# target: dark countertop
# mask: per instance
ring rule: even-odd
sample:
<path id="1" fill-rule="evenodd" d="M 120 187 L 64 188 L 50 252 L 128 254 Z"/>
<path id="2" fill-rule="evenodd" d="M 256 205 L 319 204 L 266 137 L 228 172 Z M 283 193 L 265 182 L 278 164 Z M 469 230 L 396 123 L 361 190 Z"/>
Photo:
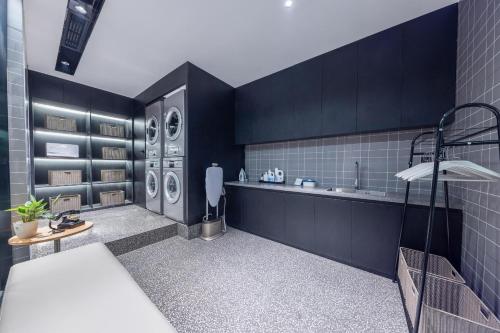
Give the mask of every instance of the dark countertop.
<path id="1" fill-rule="evenodd" d="M 274 184 L 254 182 L 246 182 L 233 181 L 229 182 L 225 182 L 225 186 L 235 186 L 258 189 L 280 191 L 316 195 L 339 198 L 352 199 L 371 201 L 404 204 L 405 193 L 387 192 L 385 196 L 379 196 L 362 193 L 347 193 L 331 191 L 327 191 L 327 188 L 322 187 L 308 188 L 285 184 Z M 428 196 L 411 194 L 409 197 L 409 204 L 425 206 L 429 206 L 430 197 Z M 435 207 L 445 207 L 444 202 L 437 202 Z"/>

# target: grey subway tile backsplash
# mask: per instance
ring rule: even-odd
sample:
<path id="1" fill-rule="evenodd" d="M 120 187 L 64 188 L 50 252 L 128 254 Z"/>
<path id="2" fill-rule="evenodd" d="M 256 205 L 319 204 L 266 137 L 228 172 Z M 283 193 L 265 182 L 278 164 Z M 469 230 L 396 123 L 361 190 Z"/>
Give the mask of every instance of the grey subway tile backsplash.
<path id="1" fill-rule="evenodd" d="M 500 313 L 500 183 L 452 183 L 450 194 L 461 202 L 464 215 L 461 270 L 467 283 L 499 317 Z M 457 78 L 457 105 L 470 102 L 486 102 L 500 108 L 500 1 L 492 0 L 464 0 L 459 2 Z M 456 149 L 453 153 L 456 157 L 469 160 L 499 172 L 500 168 L 498 146 L 477 146 L 469 148 Z M 467 110 L 457 116 L 454 126 L 458 129 L 492 125 L 494 120 L 488 112 Z M 496 139 L 496 135 L 490 134 L 482 135 L 483 139 Z"/>
<path id="2" fill-rule="evenodd" d="M 250 181 L 258 181 L 261 174 L 269 169 L 279 168 L 284 170 L 287 184 L 293 184 L 295 178 L 314 178 L 321 187 L 353 187 L 355 178 L 355 161 L 359 162 L 361 187 L 367 189 L 388 192 L 404 192 L 406 184 L 393 176 L 398 172 L 408 167 L 411 140 L 420 133 L 429 129 L 397 131 L 392 132 L 334 137 L 306 140 L 251 145 L 245 146 L 245 166 Z M 415 182 L 411 193 L 424 194 L 430 194 L 430 186 L 422 182 Z M 418 163 L 418 157 L 414 161 Z"/>

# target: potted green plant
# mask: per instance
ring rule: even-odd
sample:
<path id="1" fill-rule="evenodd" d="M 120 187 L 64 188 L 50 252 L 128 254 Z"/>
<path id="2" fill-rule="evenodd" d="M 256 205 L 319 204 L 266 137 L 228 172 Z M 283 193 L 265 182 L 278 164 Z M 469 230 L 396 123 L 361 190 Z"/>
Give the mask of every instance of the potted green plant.
<path id="1" fill-rule="evenodd" d="M 23 204 L 6 210 L 9 211 L 14 211 L 22 220 L 13 223 L 13 228 L 16 235 L 17 236 L 22 239 L 33 237 L 37 233 L 38 225 L 38 221 L 41 219 L 48 218 L 52 215 L 46 207 L 47 203 L 42 199 L 37 201 L 33 195 L 30 195 L 30 200 Z M 59 196 L 55 199 L 55 200 L 59 200 Z"/>

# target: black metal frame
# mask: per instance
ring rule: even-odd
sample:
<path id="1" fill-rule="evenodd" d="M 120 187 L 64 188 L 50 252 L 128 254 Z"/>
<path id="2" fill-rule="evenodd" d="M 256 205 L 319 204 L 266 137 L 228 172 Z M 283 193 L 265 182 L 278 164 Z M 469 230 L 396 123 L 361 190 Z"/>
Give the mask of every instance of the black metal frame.
<path id="1" fill-rule="evenodd" d="M 478 145 L 499 145 L 499 160 L 500 158 L 500 110 L 493 106 L 485 103 L 468 103 L 456 107 L 445 113 L 441 119 L 438 127 L 436 131 L 423 133 L 414 138 L 412 142 L 410 156 L 409 167 L 413 166 L 413 157 L 417 155 L 423 155 L 426 153 L 415 153 L 414 148 L 416 141 L 423 136 L 434 134 L 435 136 L 434 161 L 429 212 L 424 253 L 424 258 L 421 269 L 421 279 L 419 287 L 419 296 L 416 311 L 415 324 L 414 322 L 413 333 L 417 333 L 419 328 L 421 312 L 424 296 L 428 261 L 431 243 L 434 221 L 439 165 L 443 158 L 442 154 L 447 147 L 456 147 Z M 455 119 L 455 115 L 458 111 L 471 108 L 476 108 L 490 111 L 496 119 L 496 124 L 485 128 L 472 129 L 472 133 L 459 135 L 447 142 L 445 136 L 445 127 L 451 126 Z M 448 182 L 444 181 L 444 190 L 446 211 L 448 254 L 450 250 L 449 219 Z M 406 217 L 406 210 L 409 196 L 410 182 L 407 182 L 405 200 L 399 242 L 400 242 Z M 497 131 L 497 140 L 472 140 L 479 135 L 484 134 Z M 395 276 L 394 280 L 396 280 L 399 254 L 399 243 L 398 245 L 395 267 Z"/>

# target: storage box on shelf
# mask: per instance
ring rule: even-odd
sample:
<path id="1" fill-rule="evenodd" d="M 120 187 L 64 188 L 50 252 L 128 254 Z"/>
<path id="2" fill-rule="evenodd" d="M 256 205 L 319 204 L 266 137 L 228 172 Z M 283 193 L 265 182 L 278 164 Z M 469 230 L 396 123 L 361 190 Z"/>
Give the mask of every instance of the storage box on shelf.
<path id="1" fill-rule="evenodd" d="M 112 191 L 100 192 L 100 201 L 102 206 L 107 206 L 120 205 L 125 203 L 125 194 L 123 190 L 119 190 L 115 191 Z"/>
<path id="2" fill-rule="evenodd" d="M 49 202 L 50 209 L 52 213 L 57 213 L 66 211 L 71 210 L 81 210 L 81 197 L 78 193 L 77 195 L 63 195 L 58 198 L 60 199 L 56 201 L 56 197 L 50 197 Z"/>
<path id="3" fill-rule="evenodd" d="M 62 117 L 50 115 L 45 115 L 45 128 L 52 130 L 75 132 L 77 131 L 77 128 L 76 119 Z"/>
<path id="4" fill-rule="evenodd" d="M 125 136 L 125 128 L 123 125 L 119 125 L 104 123 L 100 123 L 102 124 L 99 124 L 100 135 L 107 136 L 124 138 Z"/>
<path id="5" fill-rule="evenodd" d="M 48 184 L 52 186 L 61 185 L 76 185 L 82 183 L 82 170 L 48 170 Z"/>
<path id="6" fill-rule="evenodd" d="M 452 280 L 459 283 L 465 283 L 465 281 L 458 272 L 447 259 L 441 256 L 429 254 L 427 274 Z M 401 246 L 399 256 L 399 266 L 401 266 L 405 269 L 415 271 L 420 271 L 424 257 L 424 253 L 420 251 L 402 247 Z"/>
<path id="7" fill-rule="evenodd" d="M 489 333 L 500 332 L 500 322 L 471 289 L 464 284 L 448 279 L 441 278 L 434 275 L 428 274 L 425 285 L 424 297 L 418 333 L 443 332 L 466 333 L 472 332 L 479 333 Z M 421 272 L 407 269 L 402 265 L 398 266 L 398 275 L 400 282 L 404 297 L 404 303 L 410 318 L 411 324 L 415 327 L 415 318 L 419 294 L 418 290 L 421 278 Z"/>
<path id="8" fill-rule="evenodd" d="M 102 147 L 102 157 L 103 159 L 114 160 L 126 160 L 127 158 L 127 150 L 126 148 L 112 147 Z"/>
<path id="9" fill-rule="evenodd" d="M 114 182 L 125 181 L 125 170 L 123 169 L 111 169 L 107 170 L 101 170 L 101 181 L 104 182 Z"/>

